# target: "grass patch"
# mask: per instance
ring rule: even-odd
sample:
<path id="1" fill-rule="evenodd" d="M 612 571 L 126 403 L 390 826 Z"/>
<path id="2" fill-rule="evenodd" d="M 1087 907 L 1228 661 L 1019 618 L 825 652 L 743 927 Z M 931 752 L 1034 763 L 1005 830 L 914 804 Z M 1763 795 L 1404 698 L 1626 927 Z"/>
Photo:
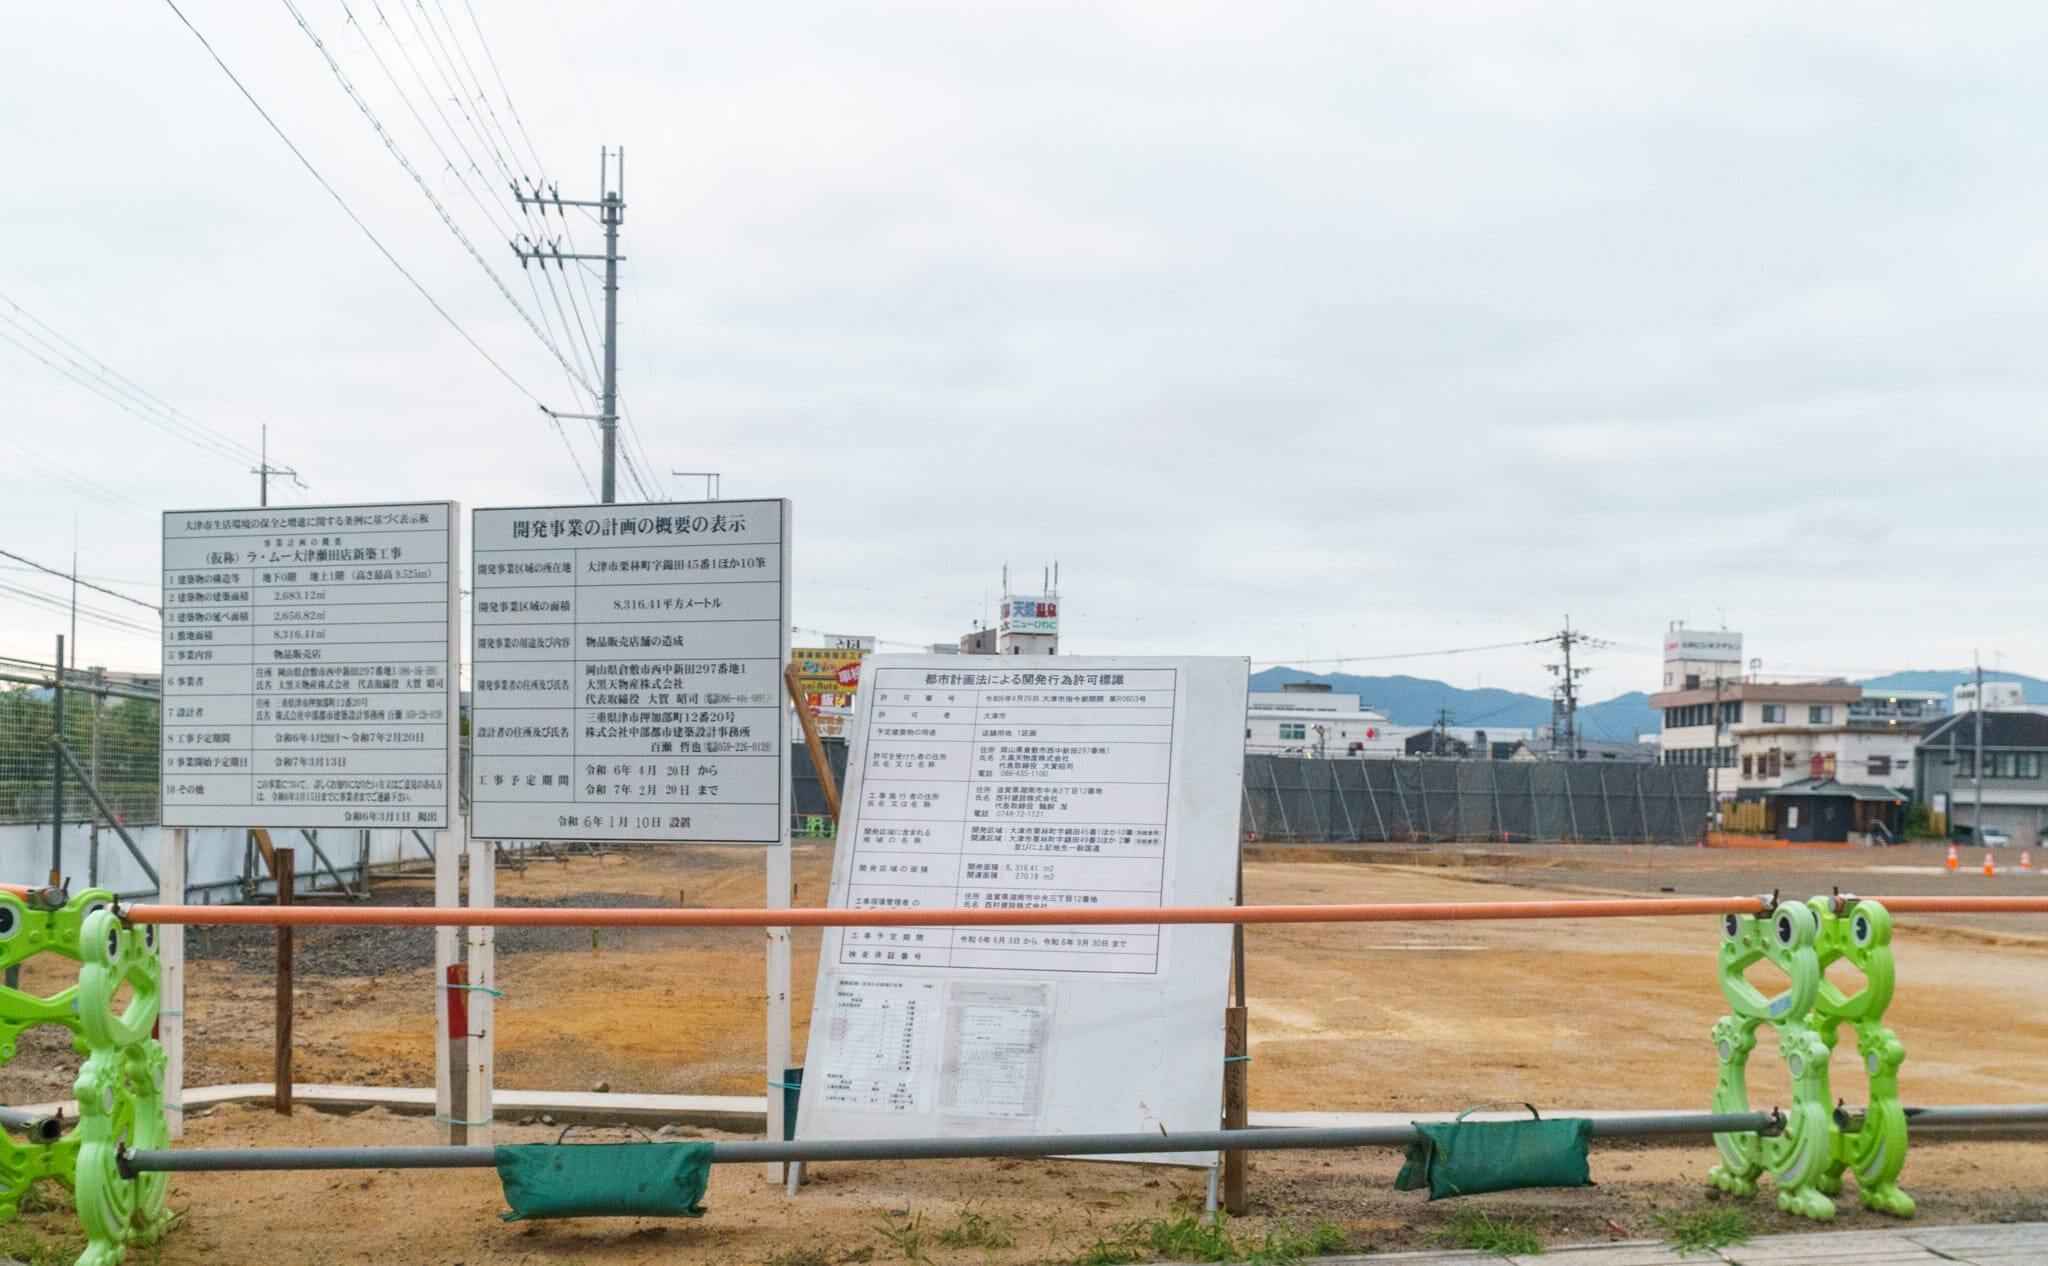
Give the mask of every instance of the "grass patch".
<path id="1" fill-rule="evenodd" d="M 937 1233 L 936 1242 L 945 1247 L 975 1247 L 987 1249 L 1007 1249 L 1016 1245 L 1014 1229 L 1017 1218 L 1009 1216 L 992 1218 L 974 1209 L 971 1202 L 961 1208 L 956 1224 Z"/>
<path id="2" fill-rule="evenodd" d="M 1443 1225 L 1432 1232 L 1432 1238 L 1474 1251 L 1502 1255 L 1530 1255 L 1543 1253 L 1543 1243 L 1532 1222 L 1509 1216 L 1496 1217 L 1485 1210 L 1474 1206 L 1459 1206 L 1451 1211 Z"/>
<path id="3" fill-rule="evenodd" d="M 70 1266 L 84 1247 L 83 1239 L 75 1235 L 49 1235 L 20 1224 L 0 1225 L 0 1259 L 10 1259 L 26 1266 Z"/>
<path id="4" fill-rule="evenodd" d="M 1109 1237 L 1100 1237 L 1071 1259 L 1073 1266 L 1125 1266 L 1162 1260 L 1201 1263 L 1245 1263 L 1254 1266 L 1278 1266 L 1314 1256 L 1348 1251 L 1353 1245 L 1339 1229 L 1324 1221 L 1304 1230 L 1289 1226 L 1274 1226 L 1261 1235 L 1234 1232 L 1227 1215 L 1220 1213 L 1211 1219 L 1189 1206 L 1162 1217 L 1143 1219 L 1121 1225 Z"/>
<path id="5" fill-rule="evenodd" d="M 1757 1220 L 1744 1209 L 1706 1207 L 1690 1210 L 1655 1214 L 1655 1220 L 1663 1230 L 1668 1243 L 1681 1254 L 1710 1251 L 1730 1245 L 1746 1242 L 1754 1236 L 1758 1228 Z"/>
<path id="6" fill-rule="evenodd" d="M 921 1212 L 902 1219 L 886 1215 L 877 1221 L 877 1230 L 883 1239 L 903 1260 L 913 1262 L 929 1262 L 930 1233 L 925 1228 Z"/>

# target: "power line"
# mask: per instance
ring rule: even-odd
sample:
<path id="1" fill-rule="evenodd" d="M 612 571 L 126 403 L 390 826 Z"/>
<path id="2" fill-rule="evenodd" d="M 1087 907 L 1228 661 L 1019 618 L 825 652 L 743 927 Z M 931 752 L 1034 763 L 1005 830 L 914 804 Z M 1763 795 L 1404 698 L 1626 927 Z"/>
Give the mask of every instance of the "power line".
<path id="1" fill-rule="evenodd" d="M 389 152 L 411 178 L 450 232 L 483 270 L 504 299 L 555 358 L 567 366 L 560 353 L 458 224 L 428 183 L 397 144 L 395 139 L 340 66 L 293 0 L 280 0 L 319 53 L 346 94 L 369 122 Z"/>
<path id="2" fill-rule="evenodd" d="M 502 377 L 529 400 L 539 405 L 539 398 L 487 351 L 395 257 L 267 112 L 173 0 L 164 0 L 170 9 L 201 44 L 217 66 L 299 161 L 378 251 L 430 305 L 438 315 L 468 343 Z"/>
<path id="3" fill-rule="evenodd" d="M 0 578 L 0 593 L 11 595 L 40 608 L 60 614 L 70 615 L 75 611 L 78 619 L 117 631 L 153 637 L 160 636 L 160 629 L 112 612 L 82 604 L 74 604 L 67 598 L 18 585 Z"/>
<path id="4" fill-rule="evenodd" d="M 0 294 L 1 299 L 13 312 L 0 314 L 0 318 L 83 372 L 97 379 L 104 387 L 134 402 L 138 407 L 162 415 L 163 421 L 157 423 L 191 442 L 239 462 L 255 455 L 246 445 L 190 416 L 112 367 L 32 313 L 10 296 Z"/>
<path id="5" fill-rule="evenodd" d="M 1254 668 L 1279 667 L 1296 667 L 1307 664 L 1340 664 L 1440 657 L 1541 645 L 1554 641 L 1554 636 L 1517 641 L 1431 650 L 1381 654 L 1255 662 Z"/>
<path id="6" fill-rule="evenodd" d="M 158 517 L 147 508 L 89 477 L 42 458 L 0 436 L 0 451 L 7 452 L 37 475 L 73 493 L 98 503 L 115 512 L 141 522 L 156 524 Z"/>
<path id="7" fill-rule="evenodd" d="M 5 557 L 49 575 L 67 580 L 80 586 L 133 604 L 161 614 L 161 607 L 81 578 L 72 573 L 50 567 L 4 549 L 0 549 L 0 557 Z"/>

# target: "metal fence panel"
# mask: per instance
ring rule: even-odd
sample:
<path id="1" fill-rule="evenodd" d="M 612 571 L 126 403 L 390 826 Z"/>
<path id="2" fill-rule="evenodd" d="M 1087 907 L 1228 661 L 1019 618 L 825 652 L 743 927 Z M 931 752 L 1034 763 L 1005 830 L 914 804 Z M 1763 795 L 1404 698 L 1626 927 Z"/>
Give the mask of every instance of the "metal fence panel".
<path id="1" fill-rule="evenodd" d="M 1260 754 L 1246 756 L 1242 825 L 1246 839 L 1288 842 L 1402 842 L 1429 841 L 1690 843 L 1696 841 L 1710 805 L 1704 770 L 1633 762 L 1523 762 L 1416 759 L 1317 759 Z"/>

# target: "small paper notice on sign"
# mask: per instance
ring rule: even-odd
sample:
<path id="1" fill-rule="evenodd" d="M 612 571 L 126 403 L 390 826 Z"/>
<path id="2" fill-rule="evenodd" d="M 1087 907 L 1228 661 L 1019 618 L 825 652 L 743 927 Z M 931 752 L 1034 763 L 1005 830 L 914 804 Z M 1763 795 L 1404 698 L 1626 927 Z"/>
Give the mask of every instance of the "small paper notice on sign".
<path id="1" fill-rule="evenodd" d="M 974 982 L 955 982 L 947 996 L 945 1047 L 941 1076 L 942 1110 L 946 1115 L 1009 1120 L 1035 1119 L 1041 1112 L 1046 1035 L 1054 987 L 1050 984 L 999 985 Z"/>
<path id="2" fill-rule="evenodd" d="M 840 1109 L 878 1113 L 920 1113 L 927 1110 L 923 1053 L 932 1014 L 938 1007 L 939 984 L 935 981 L 839 979 L 834 989 L 829 1015 L 825 1065 L 820 1086 L 822 1101 Z"/>

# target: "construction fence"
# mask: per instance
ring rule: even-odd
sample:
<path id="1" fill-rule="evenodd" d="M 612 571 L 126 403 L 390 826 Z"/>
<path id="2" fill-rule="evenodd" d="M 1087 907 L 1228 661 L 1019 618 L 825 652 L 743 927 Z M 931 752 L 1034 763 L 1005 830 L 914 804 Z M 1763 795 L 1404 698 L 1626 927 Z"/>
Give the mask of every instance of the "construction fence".
<path id="1" fill-rule="evenodd" d="M 1409 842 L 1442 841 L 1635 843 L 1694 843 L 1702 838 L 1711 807 L 1705 769 L 1619 761 L 1499 761 L 1431 759 L 1329 759 L 1252 755 L 1246 757 L 1242 827 L 1246 840 L 1289 842 Z"/>

